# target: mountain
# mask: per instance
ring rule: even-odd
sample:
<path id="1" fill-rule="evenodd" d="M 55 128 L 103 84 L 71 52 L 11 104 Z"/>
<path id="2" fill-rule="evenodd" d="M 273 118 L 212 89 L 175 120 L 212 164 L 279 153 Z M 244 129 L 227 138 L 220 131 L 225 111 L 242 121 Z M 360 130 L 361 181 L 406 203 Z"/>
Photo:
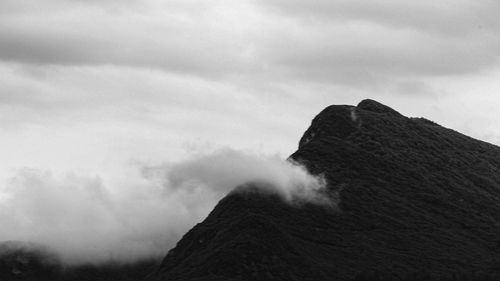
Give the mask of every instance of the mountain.
<path id="1" fill-rule="evenodd" d="M 274 280 L 300 281 L 305 280 L 500 280 L 500 147 L 471 138 L 423 118 L 409 118 L 384 105 L 372 100 L 364 100 L 356 106 L 331 105 L 318 114 L 300 140 L 298 149 L 290 158 L 305 165 L 312 174 L 322 174 L 328 182 L 328 196 L 337 198 L 338 206 L 334 209 L 314 204 L 290 205 L 276 196 L 260 193 L 250 189 L 246 192 L 234 192 L 223 198 L 205 220 L 190 230 L 166 256 L 159 267 L 149 274 L 147 281 L 195 280 L 199 281 Z"/>
<path id="2" fill-rule="evenodd" d="M 46 247 L 38 244 L 19 241 L 6 241 L 0 243 L 0 280 L 3 281 L 134 281 L 142 279 L 152 268 L 158 265 L 157 260 L 145 260 L 130 264 L 115 264 L 83 265 L 67 266 L 63 265 L 56 254 Z"/>

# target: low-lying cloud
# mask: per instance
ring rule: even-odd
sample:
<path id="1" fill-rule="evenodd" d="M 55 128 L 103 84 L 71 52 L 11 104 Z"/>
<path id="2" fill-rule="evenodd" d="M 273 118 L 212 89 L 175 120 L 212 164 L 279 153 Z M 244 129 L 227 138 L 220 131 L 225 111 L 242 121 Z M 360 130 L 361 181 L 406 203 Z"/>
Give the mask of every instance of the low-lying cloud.
<path id="1" fill-rule="evenodd" d="M 16 240 L 33 242 L 46 245 L 59 254 L 65 263 L 131 262 L 143 258 L 159 258 L 178 241 L 183 234 L 196 223 L 202 220 L 221 198 L 236 187 L 250 182 L 265 183 L 260 186 L 267 192 L 277 193 L 288 203 L 310 202 L 320 204 L 334 204 L 320 193 L 326 184 L 321 178 L 310 175 L 304 167 L 276 156 L 263 156 L 227 149 L 223 149 L 208 154 L 196 155 L 182 162 L 151 166 L 143 165 L 135 166 L 133 171 L 128 171 L 118 178 L 109 179 L 81 176 L 73 174 L 59 175 L 50 172 L 31 169 L 19 169 L 0 190 L 0 241 Z"/>

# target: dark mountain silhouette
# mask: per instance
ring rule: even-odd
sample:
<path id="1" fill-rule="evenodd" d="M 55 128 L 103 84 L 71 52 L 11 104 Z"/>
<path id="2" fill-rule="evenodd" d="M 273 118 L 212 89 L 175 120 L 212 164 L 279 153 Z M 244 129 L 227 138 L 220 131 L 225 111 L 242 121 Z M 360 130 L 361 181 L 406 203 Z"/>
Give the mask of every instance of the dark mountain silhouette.
<path id="1" fill-rule="evenodd" d="M 190 230 L 166 256 L 160 266 L 147 277 L 146 281 L 204 280 L 284 280 L 288 281 L 311 280 L 500 280 L 500 147 L 471 138 L 422 118 L 408 118 L 388 107 L 372 100 L 364 100 L 356 106 L 340 105 L 329 106 L 316 116 L 300 141 L 298 149 L 290 158 L 305 165 L 314 174 L 323 174 L 328 181 L 328 194 L 340 200 L 337 210 L 312 204 L 298 206 L 287 204 L 275 196 L 252 191 L 232 193 L 222 199 L 205 220 Z"/>
<path id="2" fill-rule="evenodd" d="M 145 260 L 130 264 L 112 264 L 90 265 L 66 266 L 63 265 L 56 254 L 52 253 L 50 249 L 42 245 L 18 241 L 7 241 L 0 243 L 0 280 L 3 281 L 134 281 L 142 279 L 153 267 L 158 265 L 157 260 Z"/>

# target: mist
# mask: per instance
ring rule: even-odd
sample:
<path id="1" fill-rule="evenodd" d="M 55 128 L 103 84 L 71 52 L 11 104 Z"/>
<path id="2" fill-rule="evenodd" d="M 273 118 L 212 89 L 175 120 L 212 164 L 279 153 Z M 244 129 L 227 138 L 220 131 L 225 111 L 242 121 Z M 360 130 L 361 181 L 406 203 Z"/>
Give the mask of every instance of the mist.
<path id="1" fill-rule="evenodd" d="M 327 183 L 320 177 L 311 175 L 303 166 L 274 155 L 259 155 L 231 149 L 220 149 L 213 152 L 201 154 L 197 153 L 180 162 L 167 162 L 154 165 L 137 163 L 123 168 L 118 176 L 109 177 L 105 175 L 92 176 L 69 173 L 60 174 L 49 171 L 25 168 L 16 170 L 0 188 L 0 241 L 27 241 L 45 245 L 55 252 L 65 264 L 71 264 L 115 262 L 126 263 L 148 258 L 161 258 L 180 238 L 189 229 L 204 218 L 221 198 L 235 188 L 248 183 L 265 183 L 258 186 L 264 191 L 278 194 L 285 202 L 299 206 L 301 202 L 330 205 L 335 204 L 320 193 Z"/>

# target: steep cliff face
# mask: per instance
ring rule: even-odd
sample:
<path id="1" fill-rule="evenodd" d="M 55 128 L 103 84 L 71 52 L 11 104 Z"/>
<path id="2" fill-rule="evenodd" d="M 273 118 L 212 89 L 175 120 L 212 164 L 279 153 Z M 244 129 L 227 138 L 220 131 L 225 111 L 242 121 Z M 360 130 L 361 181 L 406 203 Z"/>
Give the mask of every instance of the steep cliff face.
<path id="1" fill-rule="evenodd" d="M 313 204 L 292 206 L 271 195 L 252 192 L 230 194 L 221 201 L 204 221 L 191 229 L 167 255 L 160 266 L 149 275 L 148 281 L 171 280 L 350 280 L 366 277 L 376 280 L 452 280 L 457 274 L 499 276 L 500 266 L 500 148 L 466 136 L 422 118 L 407 118 L 390 108 L 371 100 L 365 100 L 356 106 L 329 106 L 316 116 L 300 141 L 298 150 L 291 157 L 307 166 L 312 173 L 324 175 L 328 181 L 329 194 L 337 194 L 340 201 L 336 210 Z"/>

